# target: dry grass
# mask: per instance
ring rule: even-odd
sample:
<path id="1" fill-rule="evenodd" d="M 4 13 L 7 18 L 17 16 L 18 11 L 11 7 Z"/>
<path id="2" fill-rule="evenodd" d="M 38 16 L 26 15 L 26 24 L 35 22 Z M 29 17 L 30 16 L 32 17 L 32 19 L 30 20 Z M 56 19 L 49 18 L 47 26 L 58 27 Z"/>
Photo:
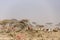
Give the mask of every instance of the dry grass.
<path id="1" fill-rule="evenodd" d="M 21 21 L 15 20 L 2 20 L 4 21 L 0 21 L 0 26 L 1 24 L 0 29 L 0 40 L 60 40 L 60 30 L 56 29 L 55 31 L 55 29 L 52 31 L 51 31 L 45 30 L 47 31 L 41 30 L 35 30 L 32 28 L 30 28 L 34 26 L 27 21 L 29 20 L 19 20 Z M 44 27 L 43 25 L 41 26 L 40 24 L 39 27 L 40 29 Z M 29 24 L 29 25 L 28 26 L 28 24 Z"/>

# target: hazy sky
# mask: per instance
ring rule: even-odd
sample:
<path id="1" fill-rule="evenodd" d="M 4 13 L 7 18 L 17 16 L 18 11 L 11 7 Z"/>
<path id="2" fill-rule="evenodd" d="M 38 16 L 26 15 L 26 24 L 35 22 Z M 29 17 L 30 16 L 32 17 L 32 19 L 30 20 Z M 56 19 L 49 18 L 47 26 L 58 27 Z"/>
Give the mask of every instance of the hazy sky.
<path id="1" fill-rule="evenodd" d="M 60 22 L 60 0 L 0 0 L 0 19 L 7 19 L 11 18 L 20 19 L 25 18 L 30 19 L 36 21 L 40 23 L 52 22 L 56 22 L 54 23 L 59 22 Z"/>

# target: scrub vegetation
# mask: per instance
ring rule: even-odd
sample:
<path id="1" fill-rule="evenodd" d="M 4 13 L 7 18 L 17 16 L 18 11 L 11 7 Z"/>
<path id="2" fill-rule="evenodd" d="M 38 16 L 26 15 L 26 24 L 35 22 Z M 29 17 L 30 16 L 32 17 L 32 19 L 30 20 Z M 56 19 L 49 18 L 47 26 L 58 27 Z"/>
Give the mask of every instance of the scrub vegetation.
<path id="1" fill-rule="evenodd" d="M 4 19 L 6 20 L 1 20 L 0 23 L 0 40 L 60 40 L 60 28 L 56 26 L 59 26 L 59 24 L 55 25 L 56 27 L 52 29 L 50 28 L 45 28 L 45 25 L 41 25 L 37 24 L 34 22 L 30 22 L 29 20 L 25 19 L 20 20 L 14 19 L 9 19 L 11 20 Z M 50 25 L 51 27 L 52 23 L 47 23 L 46 27 L 48 25 Z"/>

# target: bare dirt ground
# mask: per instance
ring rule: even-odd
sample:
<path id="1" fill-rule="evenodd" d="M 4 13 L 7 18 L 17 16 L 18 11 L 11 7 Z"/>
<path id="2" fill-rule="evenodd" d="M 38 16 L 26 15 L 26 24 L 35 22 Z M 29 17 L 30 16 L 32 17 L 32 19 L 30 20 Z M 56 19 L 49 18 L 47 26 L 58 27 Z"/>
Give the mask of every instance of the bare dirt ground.
<path id="1" fill-rule="evenodd" d="M 31 23 L 27 20 L 18 20 L 15 19 L 11 20 L 4 20 L 0 21 L 0 40 L 60 40 L 60 28 L 53 29 L 51 32 L 50 29 L 44 29 L 44 25 L 31 25 L 34 24 L 35 24 L 37 23 L 33 23 L 31 24 Z M 49 24 L 51 24 L 50 22 Z M 42 29 L 42 30 L 41 31 L 41 29 Z"/>
<path id="2" fill-rule="evenodd" d="M 15 33 L 17 34 L 14 36 L 13 37 L 7 34 L 0 34 L 0 40 L 60 40 L 60 32 L 50 32 L 38 31 L 31 31 L 33 32 L 29 31 L 26 31 L 22 32 Z M 13 33 L 13 35 L 14 35 L 14 34 Z"/>

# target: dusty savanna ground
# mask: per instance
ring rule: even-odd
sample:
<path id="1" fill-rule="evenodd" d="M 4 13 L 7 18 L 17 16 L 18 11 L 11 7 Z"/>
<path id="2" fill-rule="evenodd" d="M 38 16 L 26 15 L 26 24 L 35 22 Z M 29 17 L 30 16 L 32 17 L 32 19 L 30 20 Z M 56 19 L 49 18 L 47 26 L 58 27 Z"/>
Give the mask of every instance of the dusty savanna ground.
<path id="1" fill-rule="evenodd" d="M 13 32 L 9 33 L 3 33 L 1 34 L 0 32 L 0 40 L 60 40 L 60 31 L 56 32 L 52 32 L 42 31 L 36 31 L 38 30 L 33 31 L 29 30 L 31 31 L 26 30 L 28 31 L 15 32 L 17 33 Z M 12 34 L 12 35 L 11 36 L 11 34 Z M 13 35 L 15 36 L 12 36 Z"/>
<path id="2" fill-rule="evenodd" d="M 49 29 L 44 29 L 45 26 L 43 25 L 37 25 L 39 24 L 29 22 L 29 20 L 24 20 L 26 19 L 20 20 L 13 19 L 11 20 L 4 20 L 0 21 L 0 40 L 60 40 L 60 28 L 53 29 L 51 32 Z M 49 24 L 51 24 L 50 22 Z M 34 25 L 33 26 L 33 24 L 34 24 Z M 44 30 L 41 30 L 42 29 Z"/>

